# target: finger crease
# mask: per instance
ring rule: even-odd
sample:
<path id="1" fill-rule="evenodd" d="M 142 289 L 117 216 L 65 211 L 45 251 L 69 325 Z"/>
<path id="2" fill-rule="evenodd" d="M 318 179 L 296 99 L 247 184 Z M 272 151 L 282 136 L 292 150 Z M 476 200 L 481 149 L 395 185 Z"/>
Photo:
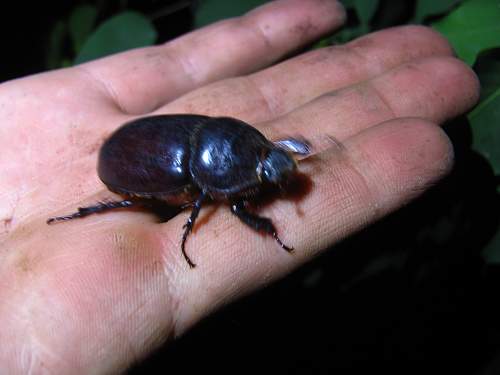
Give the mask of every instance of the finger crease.
<path id="1" fill-rule="evenodd" d="M 365 84 L 365 87 L 370 90 L 375 94 L 375 97 L 379 99 L 379 100 L 389 113 L 391 119 L 392 118 L 397 118 L 398 116 L 396 112 L 390 103 L 390 101 L 386 98 L 384 94 L 381 93 L 383 92 L 372 84 L 373 83 L 367 83 L 369 84 Z"/>
<path id="2" fill-rule="evenodd" d="M 273 45 L 271 41 L 271 39 L 265 30 L 261 25 L 259 22 L 254 21 L 250 18 L 251 19 L 245 17 L 241 18 L 241 23 L 244 24 L 242 28 L 245 30 L 249 30 L 261 41 L 262 41 L 266 49 L 272 50 Z M 249 28 L 245 24 L 249 24 Z"/>
<path id="3" fill-rule="evenodd" d="M 366 196 L 368 201 L 367 208 L 366 223 L 372 222 L 380 217 L 380 208 L 377 203 L 378 199 L 375 199 L 375 194 L 371 186 L 368 182 L 368 179 L 361 169 L 356 166 L 356 162 L 352 160 L 352 156 L 345 154 L 346 156 L 344 160 L 346 167 L 352 171 L 358 177 L 360 182 L 358 186 L 362 186 L 360 190 L 363 192 L 358 196 Z"/>
<path id="4" fill-rule="evenodd" d="M 174 61 L 174 63 L 177 62 L 176 66 L 177 64 L 181 68 L 183 73 L 183 77 L 187 77 L 192 85 L 194 87 L 198 85 L 202 80 L 200 77 L 200 71 L 195 63 L 193 63 L 194 60 L 190 54 L 185 55 L 181 53 L 177 56 L 172 56 L 167 52 L 169 59 Z"/>
<path id="5" fill-rule="evenodd" d="M 367 55 L 361 52 L 361 48 L 357 47 L 353 45 L 348 44 L 343 46 L 337 45 L 330 47 L 335 50 L 340 50 L 342 54 L 343 52 L 355 57 L 353 58 L 359 61 L 355 62 L 357 66 L 363 67 L 365 74 L 369 72 L 368 76 L 373 76 L 379 74 L 384 71 L 384 67 L 380 64 L 381 63 L 377 64 L 378 61 Z"/>
<path id="6" fill-rule="evenodd" d="M 104 96 L 108 98 L 114 103 L 118 110 L 125 114 L 129 113 L 128 112 L 119 99 L 119 96 L 111 83 L 101 77 L 92 70 L 88 69 L 85 65 L 76 66 L 82 73 L 91 79 L 91 80 L 95 85 L 104 95 Z"/>
<path id="7" fill-rule="evenodd" d="M 254 88 L 256 92 L 260 97 L 262 101 L 267 109 L 267 112 L 270 117 L 275 117 L 280 114 L 279 106 L 280 106 L 278 100 L 274 100 L 268 95 L 265 92 L 262 88 L 254 79 L 249 76 L 245 78 L 251 83 L 251 84 Z"/>
<path id="8" fill-rule="evenodd" d="M 181 266 L 177 260 L 181 258 L 172 256 L 174 249 L 178 249 L 178 244 L 173 240 L 170 235 L 166 235 L 162 239 L 168 243 L 163 246 L 162 253 L 162 266 L 166 281 L 165 284 L 167 289 L 166 293 L 167 297 L 165 298 L 170 298 L 172 309 L 171 308 L 172 323 L 171 321 L 172 327 L 171 336 L 174 338 L 179 336 L 179 325 L 181 310 L 181 301 L 180 294 L 177 288 L 174 288 L 176 282 L 175 277 L 178 273 L 179 269 Z"/>

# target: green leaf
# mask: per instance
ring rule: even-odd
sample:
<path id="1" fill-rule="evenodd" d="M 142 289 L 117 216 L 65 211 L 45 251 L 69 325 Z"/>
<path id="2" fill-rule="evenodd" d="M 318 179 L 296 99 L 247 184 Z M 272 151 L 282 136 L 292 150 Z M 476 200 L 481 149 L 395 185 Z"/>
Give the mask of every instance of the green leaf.
<path id="1" fill-rule="evenodd" d="M 474 70 L 478 76 L 481 84 L 481 95 L 480 99 L 481 101 L 485 99 L 491 95 L 496 89 L 500 87 L 500 49 L 495 49 L 483 54 L 478 57 L 477 61 L 474 66 Z"/>
<path id="2" fill-rule="evenodd" d="M 422 23 L 427 17 L 443 14 L 450 10 L 453 7 L 463 1 L 461 0 L 419 0 L 417 3 L 415 13 L 414 22 L 418 23 Z"/>
<path id="3" fill-rule="evenodd" d="M 332 38 L 330 37 L 325 37 L 316 42 L 311 48 L 312 49 L 318 49 L 327 47 L 331 45 L 332 45 Z"/>
<path id="4" fill-rule="evenodd" d="M 95 24 L 97 16 L 97 10 L 94 6 L 90 5 L 82 5 L 75 8 L 71 14 L 68 21 L 69 27 L 69 31 L 75 53 L 78 53 L 82 47 L 85 41 L 91 32 Z"/>
<path id="5" fill-rule="evenodd" d="M 483 248 L 482 252 L 482 256 L 486 262 L 486 263 L 491 264 L 500 264 L 500 226 L 499 226 L 494 236 L 489 241 L 487 245 Z"/>
<path id="6" fill-rule="evenodd" d="M 359 19 L 364 32 L 369 32 L 369 25 L 371 20 L 377 9 L 379 4 L 379 0 L 354 0 L 354 6 L 356 10 Z"/>
<path id="7" fill-rule="evenodd" d="M 355 6 L 355 4 L 356 0 L 341 0 L 342 5 L 346 8 L 351 8 Z"/>
<path id="8" fill-rule="evenodd" d="M 202 0 L 195 12 L 195 26 L 198 28 L 215 22 L 223 19 L 230 18 L 242 15 L 256 7 L 257 7 L 268 2 L 270 0 L 242 0 L 238 1 L 230 0 Z"/>
<path id="9" fill-rule="evenodd" d="M 488 49 L 500 46 L 500 0 L 468 0 L 446 17 L 432 25 L 447 37 L 452 44 L 458 56 L 470 65 L 473 65 L 479 53 Z"/>
<path id="10" fill-rule="evenodd" d="M 156 31 L 152 23 L 140 13 L 128 11 L 119 14 L 111 18 L 100 25 L 97 29 L 86 41 L 82 47 L 80 52 L 75 60 L 75 64 L 77 64 L 94 59 L 115 53 L 134 48 L 151 45 L 156 41 L 157 35 Z"/>
<path id="11" fill-rule="evenodd" d="M 357 25 L 346 27 L 342 30 L 352 29 L 356 31 L 350 31 L 343 34 L 346 34 L 339 38 L 344 41 L 352 40 L 353 36 L 358 36 L 366 33 L 370 31 L 370 22 L 372 19 L 379 6 L 379 0 L 343 0 L 342 2 L 343 6 L 347 9 L 354 9 L 357 15 L 360 24 Z"/>
<path id="12" fill-rule="evenodd" d="M 62 21 L 58 21 L 54 26 L 50 33 L 48 47 L 45 59 L 46 68 L 51 69 L 60 68 L 63 57 L 63 48 L 65 36 L 67 35 L 67 31 L 66 24 Z"/>
<path id="13" fill-rule="evenodd" d="M 500 88 L 497 88 L 487 99 L 482 101 L 468 116 L 472 128 L 473 138 L 473 148 L 484 156 L 490 163 L 496 175 L 500 174 Z"/>
<path id="14" fill-rule="evenodd" d="M 339 44 L 347 43 L 348 42 L 352 40 L 357 38 L 366 33 L 367 32 L 363 29 L 365 28 L 360 25 L 355 25 L 357 26 L 347 27 L 342 29 L 333 36 L 333 42 Z"/>

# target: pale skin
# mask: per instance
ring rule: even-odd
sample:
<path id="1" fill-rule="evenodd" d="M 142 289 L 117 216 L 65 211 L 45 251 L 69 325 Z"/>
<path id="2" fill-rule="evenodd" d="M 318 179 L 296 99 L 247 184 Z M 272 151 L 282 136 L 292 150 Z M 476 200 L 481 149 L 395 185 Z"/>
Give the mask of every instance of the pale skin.
<path id="1" fill-rule="evenodd" d="M 131 51 L 64 70 L 58 70 L 5 83 L 0 86 L 0 317 L 0 351 L 0 362 L 5 373 L 100 373 L 119 372 L 148 355 L 152 350 L 182 334 L 214 310 L 290 272 L 334 244 L 410 201 L 439 180 L 453 165 L 453 148 L 439 124 L 469 110 L 477 101 L 479 86 L 474 73 L 455 57 L 446 39 L 426 27 L 409 26 L 379 31 L 342 46 L 310 51 L 277 63 L 293 51 L 342 26 L 345 13 L 335 1 L 280 0 L 257 9 L 243 17 L 218 23 L 163 45 Z M 298 200 L 279 199 L 258 210 L 261 215 L 272 218 L 283 241 L 296 248 L 292 255 L 280 249 L 272 237 L 261 235 L 239 222 L 225 206 L 204 206 L 186 248 L 197 267 L 191 270 L 180 253 L 180 238 L 189 210 L 160 225 L 150 212 L 124 209 L 50 226 L 45 223 L 48 217 L 70 213 L 77 207 L 119 197 L 107 191 L 96 175 L 96 157 L 101 142 L 119 125 L 138 116 L 162 113 L 193 113 L 232 116 L 253 124 L 273 140 L 289 134 L 310 139 L 317 153 L 299 168 L 311 181 L 311 189 Z M 333 136 L 337 143 L 325 141 Z"/>

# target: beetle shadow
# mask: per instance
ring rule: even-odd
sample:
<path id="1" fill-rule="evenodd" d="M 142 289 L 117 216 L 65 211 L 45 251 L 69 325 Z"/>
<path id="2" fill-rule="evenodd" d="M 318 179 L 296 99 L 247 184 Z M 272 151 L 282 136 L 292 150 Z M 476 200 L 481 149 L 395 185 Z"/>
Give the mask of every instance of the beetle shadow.
<path id="1" fill-rule="evenodd" d="M 265 207 L 273 203 L 278 200 L 287 200 L 296 203 L 296 211 L 299 216 L 303 216 L 304 213 L 297 204 L 313 189 L 313 181 L 307 174 L 299 172 L 279 186 L 267 186 L 257 195 L 248 201 L 255 208 Z M 178 207 L 169 205 L 162 200 L 154 199 L 143 199 L 137 198 L 133 200 L 135 204 L 129 209 L 134 210 L 146 210 L 154 214 L 158 219 L 159 224 L 167 222 L 185 210 L 190 210 L 190 207 Z M 194 233 L 198 228 L 209 221 L 219 208 L 220 204 L 214 201 L 208 200 L 202 206 L 208 209 L 199 217 L 193 230 Z"/>
<path id="2" fill-rule="evenodd" d="M 145 209 L 149 211 L 155 215 L 158 219 L 158 223 L 164 223 L 168 221 L 180 213 L 183 209 L 180 207 L 171 206 L 160 200 L 154 199 L 141 199 L 136 201 L 138 204 L 138 209 Z"/>
<path id="3" fill-rule="evenodd" d="M 305 196 L 309 194 L 313 187 L 313 182 L 309 175 L 300 172 L 296 174 L 286 182 L 280 190 L 279 188 L 280 197 L 289 200 L 296 202 L 299 202 L 304 199 Z"/>
<path id="4" fill-rule="evenodd" d="M 143 210 L 145 209 L 154 214 L 158 219 L 158 223 L 164 223 L 169 221 L 183 211 L 191 211 L 192 206 L 179 207 L 168 205 L 164 201 L 153 199 L 149 199 L 145 200 L 137 200 L 138 205 L 137 210 Z M 215 202 L 208 200 L 202 206 L 206 208 L 196 221 L 196 224 L 193 228 L 193 233 L 195 233 L 197 229 L 209 221 L 212 216 L 216 213 L 220 205 Z"/>
<path id="5" fill-rule="evenodd" d="M 207 202 L 203 204 L 203 208 L 204 208 L 203 212 L 201 212 L 193 228 L 192 232 L 195 234 L 199 227 L 200 228 L 209 222 L 211 218 L 218 210 L 221 205 L 221 203 L 216 202 L 208 200 Z"/>
<path id="6" fill-rule="evenodd" d="M 287 200 L 295 203 L 296 211 L 299 216 L 303 216 L 304 212 L 300 208 L 298 204 L 307 196 L 312 189 L 314 184 L 311 178 L 306 174 L 299 172 L 289 179 L 283 184 L 279 186 L 269 186 L 263 189 L 264 190 L 251 201 L 252 205 L 260 207 L 266 207 L 278 200 Z"/>

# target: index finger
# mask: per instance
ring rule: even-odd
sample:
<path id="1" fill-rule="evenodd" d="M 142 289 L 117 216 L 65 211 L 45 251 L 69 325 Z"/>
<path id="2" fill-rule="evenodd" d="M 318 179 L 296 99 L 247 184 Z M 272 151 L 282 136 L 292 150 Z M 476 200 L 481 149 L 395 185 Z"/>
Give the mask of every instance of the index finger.
<path id="1" fill-rule="evenodd" d="M 280 0 L 269 3 L 250 12 L 244 16 L 216 23 L 193 32 L 163 45 L 134 50 L 84 64 L 79 66 L 104 87 L 107 93 L 125 113 L 136 114 L 146 113 L 155 109 L 176 97 L 199 86 L 223 78 L 249 73 L 268 65 L 301 46 L 340 26 L 346 17 L 342 7 L 337 1 L 303 0 Z"/>

